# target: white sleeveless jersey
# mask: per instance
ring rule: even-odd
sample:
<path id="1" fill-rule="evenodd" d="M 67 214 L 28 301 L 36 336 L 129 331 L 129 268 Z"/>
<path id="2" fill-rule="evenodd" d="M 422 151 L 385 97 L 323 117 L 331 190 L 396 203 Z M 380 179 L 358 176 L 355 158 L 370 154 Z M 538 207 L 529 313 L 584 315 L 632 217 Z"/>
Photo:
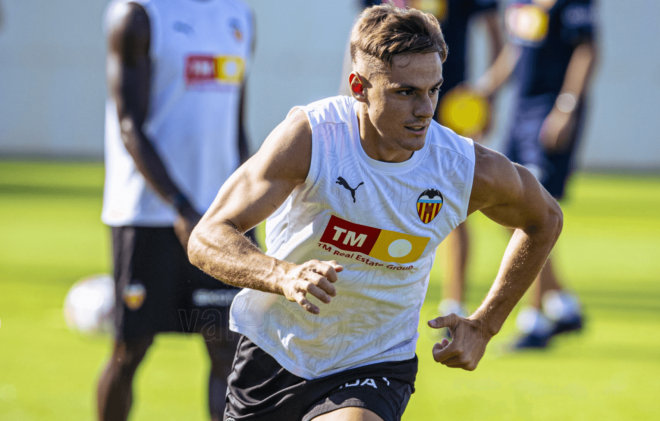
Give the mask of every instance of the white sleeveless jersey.
<path id="1" fill-rule="evenodd" d="M 240 97 L 241 87 L 251 54 L 253 31 L 252 15 L 248 6 L 240 0 L 130 0 L 144 6 L 150 19 L 152 76 L 149 113 L 143 129 L 158 153 L 173 180 L 200 213 L 204 213 L 211 204 L 221 186 L 240 164 L 238 145 Z M 175 211 L 154 192 L 137 169 L 120 136 L 116 105 L 110 98 L 106 105 L 105 151 L 106 175 L 102 219 L 107 225 L 169 226 L 175 221 Z M 116 0 L 108 7 L 114 7 L 129 0 Z"/>
<path id="2" fill-rule="evenodd" d="M 373 363 L 406 360 L 414 357 L 418 335 L 417 328 L 437 245 L 466 218 L 474 172 L 475 158 L 473 142 L 433 122 L 429 128 L 424 148 L 403 163 L 386 163 L 370 159 L 361 147 L 357 117 L 358 103 L 350 97 L 340 96 L 316 102 L 304 107 L 312 129 L 312 155 L 310 169 L 305 183 L 297 187 L 278 210 L 267 221 L 267 255 L 298 264 L 313 259 L 338 261 L 344 268 L 335 284 L 337 295 L 328 306 L 307 294 L 321 309 L 320 315 L 313 315 L 282 296 L 246 289 L 237 294 L 231 309 L 230 329 L 245 335 L 271 355 L 286 369 L 296 375 L 310 379 Z"/>

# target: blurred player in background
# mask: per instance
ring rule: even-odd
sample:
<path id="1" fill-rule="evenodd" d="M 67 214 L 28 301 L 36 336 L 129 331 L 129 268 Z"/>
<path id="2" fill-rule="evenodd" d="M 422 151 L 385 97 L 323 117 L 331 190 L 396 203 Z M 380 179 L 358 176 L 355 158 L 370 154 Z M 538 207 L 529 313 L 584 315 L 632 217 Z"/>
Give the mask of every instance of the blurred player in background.
<path id="1" fill-rule="evenodd" d="M 596 42 L 594 37 L 595 9 L 592 0 L 509 0 L 507 4 L 505 21 L 510 40 L 493 66 L 479 82 L 485 92 L 494 92 L 513 74 L 516 91 L 510 131 L 505 144 L 505 153 L 512 161 L 520 163 L 534 173 L 551 195 L 559 200 L 564 197 L 565 185 L 573 169 L 574 157 L 584 122 L 587 94 L 596 57 Z M 523 333 L 515 346 L 519 348 L 541 348 L 547 346 L 551 337 L 557 334 L 582 329 L 582 317 L 579 302 L 574 295 L 564 290 L 555 272 L 553 259 L 549 258 L 538 278 L 531 307 L 520 311 L 517 324 Z"/>
<path id="2" fill-rule="evenodd" d="M 105 22 L 108 42 L 107 73 L 110 97 L 107 104 L 105 146 L 106 178 L 102 219 L 112 230 L 116 300 L 115 317 L 116 334 L 112 356 L 98 383 L 98 417 L 103 421 L 127 419 L 132 401 L 132 383 L 135 372 L 158 332 L 194 332 L 203 334 L 210 359 L 209 403 L 212 420 L 222 419 L 227 378 L 236 347 L 237 336 L 228 331 L 228 307 L 238 290 L 218 282 L 190 264 L 185 250 L 190 232 L 210 205 L 221 185 L 248 155 L 243 120 L 244 84 L 246 68 L 251 58 L 253 41 L 253 16 L 248 6 L 240 0 L 190 0 L 175 2 L 160 0 L 113 1 L 108 9 Z"/>
<path id="3" fill-rule="evenodd" d="M 188 249 L 190 260 L 216 278 L 233 285 L 248 287 L 238 294 L 232 306 L 230 328 L 242 334 L 228 386 L 226 420 L 400 421 L 413 389 L 418 365 L 416 353 L 420 312 L 438 244 L 471 213 L 479 210 L 500 225 L 518 228 L 511 239 L 493 286 L 480 308 L 467 319 L 454 314 L 429 320 L 429 328 L 451 328 L 452 343 L 445 339 L 429 350 L 438 364 L 474 371 L 485 351 L 486 346 L 541 269 L 562 228 L 561 208 L 529 171 L 493 151 L 462 137 L 433 121 L 447 50 L 436 17 L 416 10 L 377 5 L 364 11 L 351 33 L 351 48 L 355 68 L 349 77 L 351 96 L 337 96 L 292 109 L 284 121 L 272 131 L 257 154 L 231 176 L 192 234 Z M 268 254 L 263 253 L 240 234 L 267 219 Z"/>
<path id="4" fill-rule="evenodd" d="M 489 126 L 490 108 L 494 92 L 486 98 L 474 87 L 469 87 L 465 82 L 467 78 L 467 54 L 468 26 L 473 19 L 483 19 L 487 28 L 491 63 L 498 55 L 502 47 L 502 37 L 498 19 L 497 0 L 401 0 L 397 6 L 402 7 L 411 7 L 433 15 L 439 20 L 449 53 L 443 68 L 443 84 L 438 96 L 439 102 L 434 118 L 442 124 L 462 135 L 478 139 L 482 137 Z M 469 252 L 469 233 L 465 222 L 457 227 L 447 238 L 441 247 L 445 259 L 443 263 L 444 277 L 442 299 L 439 308 L 441 315 L 454 313 L 465 317 L 468 313 L 464 305 L 467 263 Z M 353 69 L 348 48 L 344 63 L 344 72 L 340 94 L 350 95 L 348 87 L 348 76 Z M 382 0 L 360 0 L 359 5 L 365 8 L 381 4 Z M 443 101 L 446 96 L 449 100 Z"/>

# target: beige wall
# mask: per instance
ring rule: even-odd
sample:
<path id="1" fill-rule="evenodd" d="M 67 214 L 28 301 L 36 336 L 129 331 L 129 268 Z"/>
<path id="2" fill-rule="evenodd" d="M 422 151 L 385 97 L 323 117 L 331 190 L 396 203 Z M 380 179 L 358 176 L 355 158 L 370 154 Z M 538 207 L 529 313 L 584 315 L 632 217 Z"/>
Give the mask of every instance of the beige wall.
<path id="1" fill-rule="evenodd" d="M 102 153 L 104 82 L 104 44 L 101 22 L 106 0 L 0 0 L 4 18 L 0 33 L 0 155 L 17 155 L 100 157 Z M 653 47 L 660 34 L 657 18 L 660 14 L 660 0 L 601 0 L 602 47 L 599 70 L 593 89 L 591 112 L 581 153 L 582 164 L 591 168 L 639 169 L 660 169 L 660 49 Z M 355 11 L 354 0 L 284 0 L 248 0 L 257 14 L 258 41 L 255 61 L 250 78 L 248 105 L 249 132 L 255 149 L 291 107 L 336 94 L 345 44 Z M 496 144 L 506 130 L 507 98 L 504 94 L 498 118 Z M 484 49 L 479 37 L 475 36 L 476 55 Z"/>

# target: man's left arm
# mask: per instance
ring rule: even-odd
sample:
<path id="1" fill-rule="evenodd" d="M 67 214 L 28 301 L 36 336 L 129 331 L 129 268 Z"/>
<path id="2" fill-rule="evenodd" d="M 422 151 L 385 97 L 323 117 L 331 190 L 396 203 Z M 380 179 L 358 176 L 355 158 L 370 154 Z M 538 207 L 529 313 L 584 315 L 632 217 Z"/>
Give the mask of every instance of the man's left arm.
<path id="1" fill-rule="evenodd" d="M 488 39 L 490 46 L 489 55 L 490 53 L 489 65 L 493 65 L 495 61 L 501 52 L 504 45 L 502 30 L 499 20 L 499 15 L 497 9 L 493 9 L 484 13 L 483 18 L 487 28 Z"/>
<path id="2" fill-rule="evenodd" d="M 476 164 L 474 180 L 467 214 L 479 210 L 490 219 L 503 226 L 515 230 L 504 255 L 497 277 L 486 298 L 476 312 L 466 319 L 453 314 L 428 321 L 431 328 L 449 327 L 453 339 L 451 343 L 446 340 L 433 346 L 434 360 L 450 367 L 474 370 L 482 357 L 491 338 L 498 333 L 506 319 L 543 267 L 561 231 L 563 218 L 559 205 L 528 170 L 521 166 L 510 162 L 505 156 L 475 143 Z"/>
<path id="3" fill-rule="evenodd" d="M 575 128 L 578 116 L 577 111 L 586 93 L 593 74 L 593 68 L 596 61 L 596 46 L 594 40 L 581 43 L 576 47 L 571 57 L 560 93 L 552 110 L 544 122 L 539 137 L 540 141 L 548 152 L 562 152 L 568 147 L 568 143 Z"/>
<path id="4" fill-rule="evenodd" d="M 481 14 L 480 18 L 484 20 L 487 31 L 487 35 L 490 47 L 489 52 L 489 69 L 493 66 L 500 55 L 504 46 L 503 40 L 502 29 L 499 20 L 499 15 L 496 3 L 495 2 L 494 7 L 490 8 Z M 483 91 L 479 85 L 475 84 L 472 88 L 480 95 L 484 97 L 488 102 L 492 110 L 497 90 L 491 89 L 488 93 Z M 493 123 L 492 119 L 493 115 L 492 111 L 487 112 L 487 122 L 481 133 L 474 138 L 479 141 L 485 136 L 488 136 L 492 128 Z"/>
<path id="5" fill-rule="evenodd" d="M 239 105 L 238 126 L 238 148 L 240 163 L 243 164 L 250 158 L 249 143 L 246 127 L 246 96 L 247 72 L 241 86 Z M 256 20 L 254 14 L 251 14 L 252 22 L 251 56 L 249 60 L 253 60 L 256 46 Z"/>
<path id="6" fill-rule="evenodd" d="M 597 56 L 597 45 L 594 33 L 595 22 L 595 9 L 591 0 L 577 0 L 567 4 L 561 13 L 562 31 L 564 41 L 575 46 L 565 73 L 562 87 L 552 110 L 545 120 L 538 138 L 547 151 L 551 153 L 563 152 L 570 146 L 569 142 L 575 130 L 579 116 L 580 105 L 586 95 L 592 78 Z"/>

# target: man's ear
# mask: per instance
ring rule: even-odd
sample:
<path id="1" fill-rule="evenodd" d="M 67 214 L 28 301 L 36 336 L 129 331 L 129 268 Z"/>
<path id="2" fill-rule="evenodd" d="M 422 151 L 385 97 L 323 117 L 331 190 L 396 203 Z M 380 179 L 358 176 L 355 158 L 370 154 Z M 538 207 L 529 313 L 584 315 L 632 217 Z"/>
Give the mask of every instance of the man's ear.
<path id="1" fill-rule="evenodd" d="M 364 86 L 362 80 L 359 74 L 354 70 L 349 76 L 349 83 L 351 94 L 356 100 L 361 101 L 365 101 Z"/>

